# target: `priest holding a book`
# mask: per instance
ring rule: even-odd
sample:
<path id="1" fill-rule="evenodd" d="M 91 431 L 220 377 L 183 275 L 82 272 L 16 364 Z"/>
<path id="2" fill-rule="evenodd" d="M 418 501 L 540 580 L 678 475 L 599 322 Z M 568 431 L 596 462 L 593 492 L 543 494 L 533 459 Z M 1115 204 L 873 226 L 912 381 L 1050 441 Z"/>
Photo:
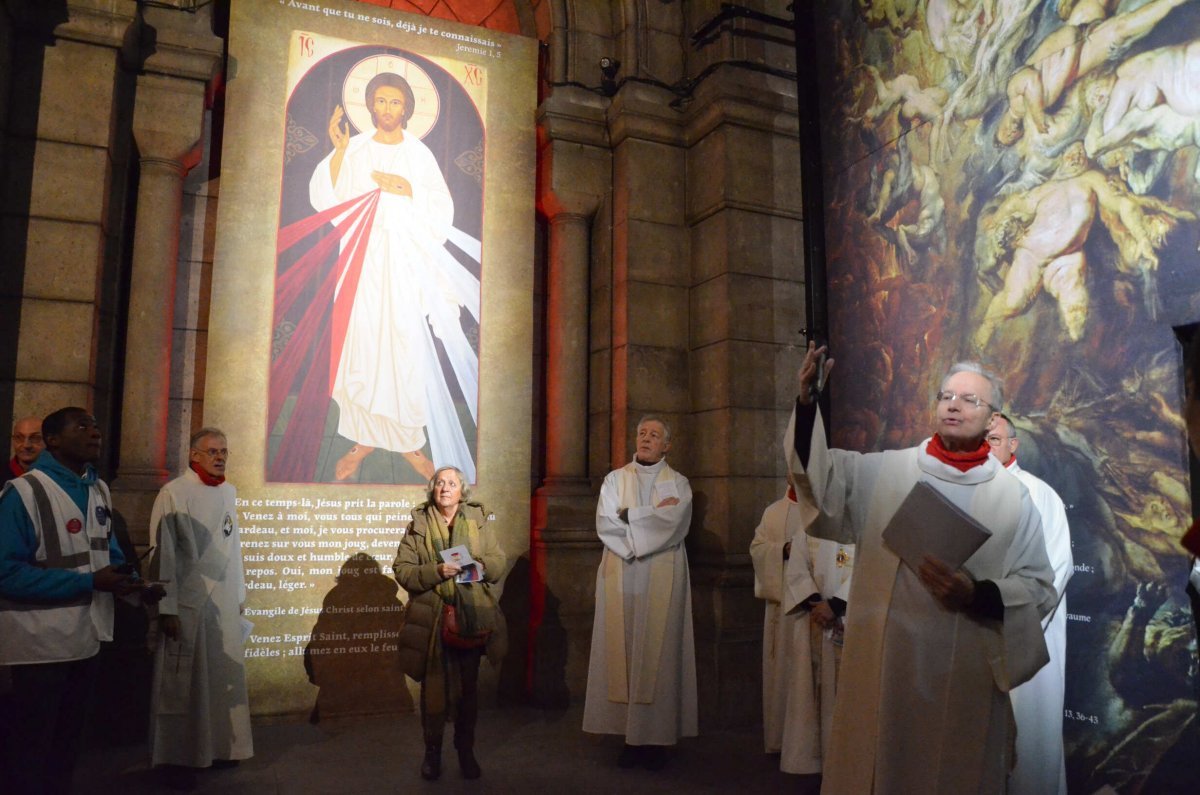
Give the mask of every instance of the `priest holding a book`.
<path id="1" fill-rule="evenodd" d="M 834 362 L 811 343 L 799 374 L 799 394 L 785 440 L 791 471 L 808 477 L 818 510 L 835 521 L 814 522 L 809 533 L 837 532 L 836 541 L 857 545 L 858 555 L 851 592 L 829 758 L 824 761 L 823 794 L 1003 792 L 1012 763 L 1012 725 L 1008 691 L 1033 676 L 1048 660 L 1040 622 L 1056 601 L 1038 513 L 1023 485 L 990 456 L 986 435 L 992 413 L 1002 408 L 999 381 L 973 362 L 951 366 L 935 398 L 933 437 L 912 448 L 867 454 L 828 448 L 816 396 Z"/>

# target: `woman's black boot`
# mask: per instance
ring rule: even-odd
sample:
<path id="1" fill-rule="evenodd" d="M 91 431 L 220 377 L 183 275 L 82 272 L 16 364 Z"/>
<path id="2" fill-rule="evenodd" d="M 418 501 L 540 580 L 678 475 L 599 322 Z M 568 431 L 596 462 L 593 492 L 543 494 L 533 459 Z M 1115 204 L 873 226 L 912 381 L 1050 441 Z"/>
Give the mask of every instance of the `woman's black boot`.
<path id="1" fill-rule="evenodd" d="M 426 743 L 424 758 L 421 767 L 421 775 L 423 779 L 430 780 L 435 780 L 440 777 L 441 769 L 441 753 L 442 749 L 441 744 Z"/>

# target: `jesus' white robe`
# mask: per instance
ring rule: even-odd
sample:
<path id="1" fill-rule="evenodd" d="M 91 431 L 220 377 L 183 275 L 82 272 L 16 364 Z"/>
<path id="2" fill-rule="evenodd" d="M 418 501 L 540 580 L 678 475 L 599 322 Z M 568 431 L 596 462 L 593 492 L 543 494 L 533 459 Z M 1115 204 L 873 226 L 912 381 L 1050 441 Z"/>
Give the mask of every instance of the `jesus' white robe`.
<path id="1" fill-rule="evenodd" d="M 1073 559 L 1067 518 L 1063 502 L 1048 484 L 1021 468 L 1014 457 L 1008 468 L 1026 487 L 1040 515 L 1049 560 L 1054 572 L 1054 585 L 1060 601 L 1042 621 L 1050 662 L 1029 681 L 1013 690 L 1010 694 L 1017 728 L 1016 749 L 1016 764 L 1009 781 L 1009 794 L 1018 795 L 1067 795 L 1063 739 L 1066 644 L 1066 585 L 1073 573 Z"/>
<path id="2" fill-rule="evenodd" d="M 817 512 L 811 501 L 802 495 L 797 502 L 785 497 L 766 508 L 749 549 L 755 572 L 755 596 L 766 601 L 763 646 L 763 715 L 766 752 L 780 754 L 780 770 L 793 774 L 820 773 L 823 748 L 830 737 L 840 649 L 829 630 L 823 630 L 813 622 L 804 601 L 817 592 L 827 601 L 834 597 L 848 602 L 853 562 L 853 547 L 809 536 L 804 529 L 816 518 Z M 783 548 L 789 540 L 792 544 L 788 561 L 783 561 Z"/>
<path id="3" fill-rule="evenodd" d="M 963 473 L 925 452 L 925 444 L 904 450 L 865 454 L 827 448 L 819 410 L 815 416 L 806 471 L 793 446 L 796 414 L 784 439 L 793 471 L 807 473 L 818 508 L 829 521 L 816 521 L 811 527 L 857 544 L 857 558 L 851 591 L 830 751 L 824 767 L 822 792 L 828 795 L 1001 793 L 1010 767 L 1011 713 L 1007 692 L 1029 679 L 1048 660 L 1040 622 L 1056 600 L 1038 514 L 1025 488 L 992 457 Z M 918 479 L 925 482 L 990 530 L 992 535 L 962 566 L 975 580 L 989 580 L 997 586 L 1004 610 L 1001 622 L 946 609 L 883 542 L 882 532 Z"/>
<path id="4" fill-rule="evenodd" d="M 684 544 L 690 525 L 693 498 L 687 479 L 673 470 L 663 460 L 649 467 L 634 463 L 608 474 L 603 484 L 596 514 L 597 531 L 604 548 L 596 582 L 596 605 L 582 730 L 592 733 L 623 734 L 629 745 L 674 745 L 681 736 L 695 736 L 698 731 L 695 658 L 687 555 Z M 673 493 L 680 503 L 662 508 L 653 507 Z M 628 509 L 626 522 L 617 515 L 622 508 Z"/>
<path id="5" fill-rule="evenodd" d="M 166 597 L 158 604 L 158 614 L 179 616 L 179 640 L 167 639 L 160 631 L 155 659 L 151 712 L 151 763 L 201 767 L 211 766 L 213 760 L 241 760 L 253 755 L 240 610 L 246 597 L 233 485 L 226 483 L 213 487 L 204 484 L 193 470 L 163 486 L 154 505 L 151 521 L 151 542 L 155 547 L 150 566 L 150 579 L 165 581 Z"/>
<path id="6" fill-rule="evenodd" d="M 367 446 L 403 453 L 422 449 L 427 428 L 434 460 L 454 461 L 464 468 L 469 481 L 474 480 L 474 467 L 433 340 L 435 334 L 442 343 L 473 419 L 478 413 L 478 359 L 460 325 L 460 306 L 479 318 L 479 282 L 443 248 L 454 219 L 454 203 L 438 163 L 429 148 L 411 134 L 395 145 L 373 141 L 374 130 L 351 137 L 335 183 L 329 167 L 334 151 L 317 165 L 310 181 L 310 204 L 322 211 L 380 188 L 371 175 L 377 171 L 406 178 L 412 187 L 412 196 L 380 193 L 331 391 L 339 409 L 338 434 Z M 349 289 L 342 273 L 336 290 Z"/>

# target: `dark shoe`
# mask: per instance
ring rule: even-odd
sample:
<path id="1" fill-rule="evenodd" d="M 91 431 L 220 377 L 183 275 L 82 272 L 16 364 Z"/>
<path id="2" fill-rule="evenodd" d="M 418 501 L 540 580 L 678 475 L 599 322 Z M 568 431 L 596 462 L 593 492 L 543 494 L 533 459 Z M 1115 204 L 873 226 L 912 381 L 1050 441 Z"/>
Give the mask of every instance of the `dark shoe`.
<path id="1" fill-rule="evenodd" d="M 635 767 L 641 762 L 643 749 L 641 746 L 625 744 L 621 752 L 618 757 L 617 764 L 619 768 L 628 769 Z"/>
<path id="2" fill-rule="evenodd" d="M 652 771 L 658 771 L 663 769 L 669 760 L 668 748 L 665 746 L 648 746 L 643 749 L 642 764 L 645 769 Z"/>
<path id="3" fill-rule="evenodd" d="M 482 771 L 478 763 L 473 754 L 473 749 L 469 748 L 459 748 L 458 755 L 460 768 L 463 778 L 468 779 L 476 779 L 480 778 Z"/>
<path id="4" fill-rule="evenodd" d="M 427 744 L 423 761 L 421 767 L 421 775 L 424 780 L 435 780 L 440 777 L 441 769 L 441 746 L 437 745 Z"/>

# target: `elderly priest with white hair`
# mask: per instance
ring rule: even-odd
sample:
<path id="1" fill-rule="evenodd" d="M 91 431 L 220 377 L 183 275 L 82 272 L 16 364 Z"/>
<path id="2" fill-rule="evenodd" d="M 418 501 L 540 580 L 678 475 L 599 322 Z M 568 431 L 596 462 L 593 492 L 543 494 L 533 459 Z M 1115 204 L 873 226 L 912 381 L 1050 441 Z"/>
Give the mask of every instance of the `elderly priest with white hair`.
<path id="1" fill-rule="evenodd" d="M 165 582 L 168 594 L 158 606 L 159 637 L 154 671 L 150 737 L 152 764 L 164 766 L 171 786 L 194 786 L 197 768 L 230 766 L 253 755 L 241 611 L 246 595 L 234 486 L 224 479 L 229 452 L 225 433 L 215 428 L 202 428 L 191 437 L 189 469 L 161 489 L 153 508 L 150 531 L 154 548 L 150 566 L 151 576 Z"/>
<path id="2" fill-rule="evenodd" d="M 604 546 L 596 584 L 596 603 L 583 726 L 584 732 L 625 735 L 625 744 L 617 765 L 660 770 L 668 760 L 667 747 L 675 745 L 679 738 L 697 735 L 696 673 L 687 554 L 684 544 L 690 526 L 693 496 L 687 479 L 669 466 L 664 458 L 671 447 L 670 430 L 663 419 L 646 416 L 637 425 L 636 458 L 604 479 L 596 514 L 597 533 Z"/>
<path id="3" fill-rule="evenodd" d="M 913 448 L 865 454 L 828 448 L 815 396 L 819 361 L 826 351 L 810 344 L 799 375 L 799 394 L 786 439 L 794 472 L 807 474 L 818 509 L 827 517 L 843 517 L 846 521 L 816 522 L 814 530 L 828 529 L 857 548 L 830 751 L 823 770 L 824 795 L 1001 793 L 1012 762 L 1009 690 L 1031 678 L 1048 660 L 1040 620 L 1057 601 L 1038 514 L 1025 487 L 991 456 L 985 437 L 991 416 L 1003 401 L 997 381 L 972 362 L 951 366 L 935 399 L 934 436 Z"/>

